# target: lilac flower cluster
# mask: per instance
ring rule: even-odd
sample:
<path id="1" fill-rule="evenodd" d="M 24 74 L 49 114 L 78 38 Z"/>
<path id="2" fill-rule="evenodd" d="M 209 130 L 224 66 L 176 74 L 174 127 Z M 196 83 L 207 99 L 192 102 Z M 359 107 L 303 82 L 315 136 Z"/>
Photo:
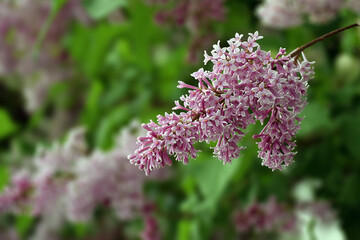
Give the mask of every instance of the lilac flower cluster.
<path id="1" fill-rule="evenodd" d="M 346 6 L 347 8 L 351 9 L 357 13 L 360 13 L 360 1 L 356 0 L 348 0 Z"/>
<path id="2" fill-rule="evenodd" d="M 211 31 L 213 21 L 224 21 L 226 13 L 224 4 L 225 0 L 197 0 L 193 1 L 187 0 L 170 1 L 175 3 L 170 9 L 163 8 L 162 6 L 160 11 L 156 15 L 156 22 L 163 24 L 172 23 L 181 26 L 185 26 L 190 33 L 191 37 L 191 40 L 188 58 L 189 62 L 195 62 L 198 58 L 195 49 L 203 49 L 208 47 L 215 37 L 212 30 Z M 170 0 L 146 0 L 151 4 L 155 4 L 163 6 Z"/>
<path id="3" fill-rule="evenodd" d="M 0 239 L 13 240 L 20 240 L 20 236 L 19 235 L 14 228 L 10 228 L 12 229 L 1 230 L 0 235 Z"/>
<path id="4" fill-rule="evenodd" d="M 296 207 L 299 211 L 304 212 L 308 212 L 315 216 L 317 218 L 324 223 L 330 223 L 335 220 L 336 220 L 336 213 L 331 207 L 329 203 L 324 201 L 313 201 L 315 202 L 305 201 L 307 202 L 302 202 L 298 203 Z"/>
<path id="5" fill-rule="evenodd" d="M 17 206 L 25 200 L 27 200 L 28 194 L 30 192 L 32 183 L 29 175 L 28 172 L 24 171 L 20 171 L 12 177 L 11 182 L 12 187 L 10 188 L 6 188 L 2 195 L 0 197 L 0 212 L 8 211 L 11 210 L 15 211 L 17 210 Z"/>
<path id="6" fill-rule="evenodd" d="M 309 80 L 313 73 L 312 63 L 306 60 L 304 56 L 302 62 L 295 62 L 295 59 L 286 54 L 284 49 L 280 49 L 274 59 L 269 52 L 261 50 L 257 40 L 262 38 L 256 31 L 254 34 L 249 34 L 247 41 L 242 41 L 242 35 L 237 34 L 228 41 L 229 47 L 220 47 L 220 43 L 215 44 L 210 56 L 205 52 L 205 64 L 210 61 L 214 64 L 212 71 L 206 71 L 202 68 L 192 74 L 198 83 L 197 87 L 179 81 L 179 88 L 189 88 L 188 94 L 180 97 L 183 105 L 176 100 L 174 110 L 182 110 L 181 113 L 166 113 L 157 117 L 158 123 L 152 122 L 141 125 L 148 131 L 146 136 L 139 137 L 137 143 L 139 147 L 134 154 L 129 156 L 130 162 L 136 165 L 147 174 L 154 169 L 167 165 L 171 165 L 172 161 L 168 155 L 175 155 L 176 160 L 187 164 L 190 158 L 197 158 L 197 151 L 194 146 L 195 142 L 204 142 L 217 141 L 214 151 L 214 156 L 218 157 L 225 164 L 238 157 L 242 148 L 237 145 L 244 135 L 244 129 L 257 120 L 266 124 L 260 134 L 253 136 L 262 140 L 258 144 L 260 150 L 258 155 L 262 160 L 262 164 L 274 170 L 281 169 L 293 160 L 295 144 L 292 140 L 298 129 L 301 119 L 297 116 L 306 104 L 306 94 Z"/>
<path id="7" fill-rule="evenodd" d="M 0 197 L 0 208 L 1 212 L 6 211 L 18 211 L 25 207 L 31 207 L 32 214 L 37 215 L 42 215 L 49 211 L 53 208 L 54 202 L 62 196 L 66 190 L 66 183 L 70 180 L 73 175 L 74 164 L 77 159 L 85 154 L 86 148 L 84 140 L 84 129 L 76 129 L 70 133 L 67 142 L 63 145 L 55 143 L 51 150 L 39 149 L 37 155 L 33 160 L 33 165 L 28 169 L 23 169 L 15 173 L 10 185 L 3 193 Z"/>
<path id="8" fill-rule="evenodd" d="M 38 54 L 34 57 L 34 48 L 40 32 L 50 13 L 51 9 L 51 1 L 41 0 L 34 1 L 28 0 L 0 1 L 0 75 L 9 76 L 21 76 L 18 85 L 22 88 L 28 111 L 32 111 L 38 109 L 43 103 L 47 96 L 48 89 L 55 83 L 62 80 L 67 79 L 72 76 L 71 66 L 69 68 L 70 59 L 65 49 L 61 47 L 61 39 L 66 33 L 70 25 L 74 20 L 89 23 L 90 19 L 85 12 L 79 0 L 69 0 L 57 15 L 47 33 L 44 39 Z"/>
<path id="9" fill-rule="evenodd" d="M 306 15 L 312 23 L 323 23 L 328 21 L 334 18 L 338 14 L 340 10 L 344 8 L 348 8 L 356 12 L 360 12 L 360 8 L 359 1 L 355 0 L 326 0 L 328 1 L 320 0 L 299 0 L 295 1 L 289 0 L 265 0 L 257 9 L 257 14 L 261 20 L 263 24 L 269 26 L 279 28 L 286 28 L 302 24 Z"/>
<path id="10" fill-rule="evenodd" d="M 134 122 L 131 126 L 123 130 L 117 139 L 116 149 L 107 153 L 98 151 L 88 154 L 84 136 L 84 128 L 74 130 L 64 144 L 56 144 L 49 150 L 40 150 L 29 170 L 23 170 L 15 174 L 10 185 L 0 196 L 0 212 L 10 211 L 15 213 L 28 208 L 36 216 L 55 215 L 54 209 L 61 208 L 62 218 L 74 221 L 85 221 L 90 220 L 93 212 L 100 205 L 114 209 L 117 217 L 122 220 L 132 219 L 141 209 L 143 205 L 143 192 L 144 176 L 132 165 L 128 162 L 126 156 L 135 149 L 135 137 L 131 132 L 139 128 L 139 124 Z"/>
<path id="11" fill-rule="evenodd" d="M 144 216 L 145 222 L 145 227 L 141 235 L 143 240 L 159 240 L 163 238 L 161 238 L 160 229 L 158 223 L 154 216 L 153 217 L 155 210 L 155 204 L 151 203 L 146 203 L 148 204 L 145 204 L 142 210 Z"/>
<path id="12" fill-rule="evenodd" d="M 306 202 L 298 203 L 292 206 L 283 203 L 279 203 L 275 197 L 271 197 L 266 202 L 260 203 L 255 202 L 246 207 L 245 209 L 237 210 L 234 215 L 233 220 L 236 230 L 241 237 L 245 239 L 253 233 L 257 236 L 264 236 L 267 234 L 274 234 L 278 235 L 286 232 L 298 235 L 299 228 L 303 224 L 301 219 L 298 215 L 299 212 L 306 212 L 324 224 L 329 224 L 335 220 L 335 213 L 327 202 L 319 201 Z"/>
<path id="13" fill-rule="evenodd" d="M 245 235 L 251 232 L 255 232 L 259 234 L 274 232 L 292 232 L 296 230 L 296 219 L 295 212 L 290 209 L 289 207 L 284 204 L 279 203 L 276 198 L 272 197 L 265 202 L 261 204 L 257 203 L 258 202 L 253 203 L 243 210 L 238 210 L 234 215 L 234 222 L 236 230 L 239 234 Z"/>
<path id="14" fill-rule="evenodd" d="M 182 1 L 177 1 L 175 7 L 169 10 L 165 10 L 158 13 L 156 17 L 157 21 L 163 23 L 173 21 L 180 25 L 184 25 L 186 23 L 190 21 L 194 26 L 192 27 L 197 27 L 205 22 L 205 20 L 223 20 L 224 18 L 225 11 L 223 7 L 223 0 L 210 1 L 208 0 L 198 0 L 194 1 L 184 0 L 180 0 Z M 160 4 L 163 4 L 163 1 L 160 1 Z"/>
<path id="15" fill-rule="evenodd" d="M 66 201 L 69 219 L 76 221 L 89 221 L 96 207 L 102 205 L 110 208 L 114 210 L 116 215 L 119 219 L 126 220 L 132 219 L 135 213 L 140 209 L 143 204 L 143 196 L 142 192 L 143 184 L 143 178 L 137 172 L 126 160 L 126 155 L 116 150 L 109 153 L 96 152 L 89 157 L 79 161 L 75 172 L 76 176 L 82 176 L 68 184 L 68 191 Z"/>

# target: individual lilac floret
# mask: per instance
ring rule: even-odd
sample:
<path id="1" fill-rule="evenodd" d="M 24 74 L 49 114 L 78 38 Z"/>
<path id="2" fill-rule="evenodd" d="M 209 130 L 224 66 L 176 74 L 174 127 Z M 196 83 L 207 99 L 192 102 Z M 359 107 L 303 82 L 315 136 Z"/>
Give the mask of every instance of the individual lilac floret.
<path id="1" fill-rule="evenodd" d="M 295 62 L 294 58 L 286 55 L 285 49 L 281 48 L 274 59 L 269 52 L 262 51 L 257 41 L 262 38 L 256 31 L 254 34 L 249 34 L 247 41 L 242 41 L 242 35 L 237 34 L 228 41 L 229 47 L 220 47 L 220 43 L 215 44 L 210 56 L 205 52 L 205 64 L 210 61 L 214 64 L 211 71 L 206 71 L 202 68 L 191 75 L 199 82 L 197 87 L 179 81 L 179 88 L 189 88 L 188 94 L 180 97 L 182 104 L 176 100 L 174 110 L 182 110 L 180 113 L 173 112 L 157 116 L 158 123 L 152 122 L 141 125 L 148 131 L 146 136 L 139 137 L 137 143 L 139 147 L 134 154 L 129 156 L 130 162 L 136 165 L 148 175 L 152 170 L 173 163 L 168 154 L 174 155 L 176 160 L 187 164 L 190 158 L 196 158 L 198 150 L 193 146 L 197 142 L 206 142 L 215 141 L 214 155 L 225 164 L 238 157 L 240 152 L 244 148 L 237 145 L 244 135 L 244 130 L 258 119 L 261 123 L 268 121 L 262 132 L 254 137 L 262 139 L 259 145 L 259 157 L 263 160 L 263 164 L 274 170 L 281 169 L 293 160 L 295 143 L 291 141 L 299 128 L 300 120 L 297 116 L 306 104 L 306 94 L 309 80 L 313 75 L 312 64 L 304 56 L 302 62 Z"/>

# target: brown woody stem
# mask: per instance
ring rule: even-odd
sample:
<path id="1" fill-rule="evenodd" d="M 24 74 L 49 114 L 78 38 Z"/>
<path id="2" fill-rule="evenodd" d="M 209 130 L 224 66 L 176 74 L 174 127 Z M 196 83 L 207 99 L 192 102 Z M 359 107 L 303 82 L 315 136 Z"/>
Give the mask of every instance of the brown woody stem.
<path id="1" fill-rule="evenodd" d="M 292 57 L 297 57 L 302 51 L 318 42 L 322 41 L 327 38 L 331 36 L 346 30 L 351 28 L 360 26 L 360 24 L 359 23 L 355 23 L 350 25 L 349 25 L 335 30 L 321 36 L 301 46 L 297 48 L 289 54 Z"/>

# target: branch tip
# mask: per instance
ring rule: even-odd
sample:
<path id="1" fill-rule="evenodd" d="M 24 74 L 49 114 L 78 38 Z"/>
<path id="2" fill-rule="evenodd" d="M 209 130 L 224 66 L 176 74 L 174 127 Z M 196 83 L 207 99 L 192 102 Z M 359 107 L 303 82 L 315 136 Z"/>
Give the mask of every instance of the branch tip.
<path id="1" fill-rule="evenodd" d="M 350 25 L 349 25 L 335 30 L 321 36 L 301 46 L 297 48 L 289 54 L 291 58 L 292 57 L 296 57 L 294 58 L 297 59 L 299 55 L 302 51 L 318 42 L 323 41 L 323 40 L 336 34 L 351 28 L 360 26 L 360 23 L 355 23 Z"/>

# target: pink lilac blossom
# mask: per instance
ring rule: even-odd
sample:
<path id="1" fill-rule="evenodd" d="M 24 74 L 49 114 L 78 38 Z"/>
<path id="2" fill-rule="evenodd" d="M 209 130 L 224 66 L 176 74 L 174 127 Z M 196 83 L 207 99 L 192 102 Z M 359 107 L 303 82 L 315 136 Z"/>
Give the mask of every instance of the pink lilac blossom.
<path id="1" fill-rule="evenodd" d="M 54 204 L 65 192 L 65 184 L 72 175 L 72 170 L 74 162 L 85 153 L 86 149 L 84 138 L 84 129 L 80 128 L 71 132 L 66 142 L 62 145 L 58 143 L 55 143 L 50 150 L 39 149 L 35 158 L 33 166 L 27 170 L 22 170 L 15 174 L 10 185 L 0 197 L 0 211 L 16 211 L 24 207 L 30 207 L 33 215 L 42 215 L 49 211 L 53 208 Z"/>
<path id="2" fill-rule="evenodd" d="M 279 28 L 285 28 L 300 25 L 304 22 L 305 18 L 308 18 L 312 23 L 321 24 L 335 18 L 339 11 L 345 8 L 347 8 L 358 13 L 360 8 L 356 7 L 359 1 L 353 0 L 299 0 L 295 1 L 289 0 L 265 0 L 257 9 L 257 14 L 264 25 Z"/>
<path id="3" fill-rule="evenodd" d="M 21 239 L 19 235 L 16 230 L 17 229 L 0 229 L 0 239 L 9 240 L 19 240 Z"/>
<path id="4" fill-rule="evenodd" d="M 59 233 L 60 232 L 60 228 L 64 223 L 66 218 L 63 206 L 61 200 L 54 200 L 53 203 L 52 208 L 47 211 L 41 215 L 41 218 L 39 218 L 36 224 L 36 227 L 33 232 L 29 238 L 29 240 L 59 240 L 63 239 Z"/>
<path id="5" fill-rule="evenodd" d="M 120 219 L 125 220 L 133 218 L 137 210 L 142 206 L 143 202 L 142 190 L 143 184 L 143 179 L 132 165 L 128 164 L 126 160 L 126 154 L 116 151 L 109 153 L 96 152 L 91 157 L 81 160 L 78 165 L 76 171 L 76 175 L 80 177 L 68 185 L 69 189 L 66 201 L 69 218 L 74 221 L 87 221 L 91 218 L 95 208 L 100 205 L 111 208 L 115 210 L 116 216 Z"/>
<path id="6" fill-rule="evenodd" d="M 123 129 L 116 139 L 116 145 L 115 150 L 106 153 L 104 152 L 96 151 L 91 155 L 81 159 L 75 167 L 75 175 L 78 176 L 76 179 L 68 184 L 68 194 L 66 199 L 66 203 L 68 211 L 68 218 L 74 221 L 85 221 L 90 219 L 94 211 L 95 207 L 101 205 L 112 208 L 119 219 L 125 220 L 133 218 L 139 210 L 143 204 L 143 194 L 142 190 L 145 178 L 139 173 L 136 168 L 127 161 L 126 157 L 129 153 L 134 151 L 136 139 L 132 131 L 139 131 L 139 124 L 133 121 L 128 127 Z M 87 196 L 85 199 L 83 196 Z"/>
<path id="7" fill-rule="evenodd" d="M 298 204 L 297 204 L 296 208 L 300 211 L 305 211 L 309 212 L 314 216 L 321 220 L 324 223 L 330 223 L 336 219 L 336 213 L 331 207 L 329 203 L 325 201 L 316 201 L 314 202 L 302 202 Z"/>
<path id="8" fill-rule="evenodd" d="M 16 214 L 23 210 L 29 210 L 33 215 L 41 217 L 32 239 L 55 239 L 60 227 L 66 220 L 75 221 L 87 221 L 92 220 L 92 216 L 98 205 L 112 209 L 117 218 L 123 221 L 129 221 L 140 215 L 143 208 L 149 209 L 144 203 L 144 197 L 143 188 L 145 180 L 144 175 L 134 166 L 127 161 L 127 155 L 134 151 L 136 139 L 134 132 L 144 134 L 138 122 L 134 121 L 129 126 L 124 128 L 116 137 L 114 150 L 108 152 L 94 151 L 89 154 L 84 136 L 85 132 L 83 127 L 76 129 L 70 133 L 68 138 L 63 144 L 55 143 L 50 150 L 43 149 L 39 150 L 30 169 L 23 170 L 15 174 L 8 188 L 6 188 L 0 196 L 0 212 L 12 212 Z M 157 226 L 150 211 L 143 210 L 147 213 L 143 216 L 147 226 Z M 146 236 L 155 236 L 153 230 L 148 228 Z M 161 180 L 164 175 L 160 175 Z"/>
<path id="9" fill-rule="evenodd" d="M 292 212 L 290 208 L 284 204 L 279 203 L 273 196 L 265 202 L 261 204 L 257 203 L 258 202 L 253 203 L 243 210 L 238 210 L 234 215 L 233 219 L 235 226 L 237 232 L 241 234 L 246 234 L 252 232 L 256 232 L 257 234 L 261 234 L 275 232 L 296 232 L 296 219 L 295 212 Z"/>
<path id="10" fill-rule="evenodd" d="M 302 224 L 301 220 L 297 214 L 298 211 L 302 212 L 307 211 L 313 216 L 319 219 L 323 224 L 328 224 L 335 220 L 335 214 L 328 202 L 316 201 L 296 204 L 292 206 L 283 203 L 279 203 L 275 197 L 271 197 L 266 202 L 260 203 L 255 202 L 246 207 L 245 209 L 237 210 L 234 215 L 233 220 L 237 233 L 246 239 L 246 236 L 250 235 L 250 233 L 254 233 L 258 236 L 262 236 L 268 234 L 279 234 L 286 232 L 297 235 L 297 231 L 299 230 L 299 226 Z"/>
<path id="11" fill-rule="evenodd" d="M 155 204 L 149 203 L 148 203 L 144 205 L 143 209 L 142 209 L 145 226 L 143 231 L 141 234 L 142 239 L 145 240 L 159 240 L 163 238 L 161 238 L 160 229 L 158 223 L 154 216 L 153 217 L 155 210 Z"/>
<path id="12" fill-rule="evenodd" d="M 185 0 L 181 0 L 176 2 L 175 6 L 169 10 L 164 10 L 157 13 L 156 20 L 161 23 L 171 22 L 173 21 L 179 25 L 190 24 L 192 25 L 190 27 L 198 28 L 202 24 L 210 20 L 224 20 L 225 10 L 223 6 L 223 0 L 197 0 L 193 1 Z M 151 4 L 164 4 L 164 0 L 158 2 L 151 2 Z"/>
<path id="13" fill-rule="evenodd" d="M 65 187 L 68 179 L 72 177 L 74 164 L 86 152 L 87 148 L 85 141 L 85 131 L 82 127 L 71 131 L 67 140 L 63 145 L 56 143 L 49 152 L 41 148 L 39 155 L 34 160 L 34 166 L 37 171 L 33 178 L 33 182 L 35 190 L 33 194 L 34 202 L 32 210 L 35 215 L 39 215 L 46 212 L 51 209 L 54 201 L 59 198 L 66 191 Z"/>
<path id="14" fill-rule="evenodd" d="M 55 143 L 50 150 L 40 149 L 36 157 L 30 170 L 20 172 L 14 176 L 11 184 L 0 196 L 0 212 L 21 210 L 27 207 L 33 215 L 45 217 L 49 215 L 55 215 L 54 208 L 61 208 L 64 218 L 74 221 L 83 221 L 90 220 L 96 207 L 103 206 L 111 208 L 119 219 L 124 220 L 133 219 L 143 205 L 143 193 L 144 177 L 135 166 L 131 165 L 127 160 L 127 155 L 134 151 L 136 139 L 132 131 L 140 131 L 138 122 L 134 122 L 118 135 L 116 139 L 116 146 L 113 151 L 107 152 L 95 151 L 90 154 L 87 153 L 87 148 L 84 136 L 85 132 L 83 128 L 76 129 L 70 133 L 67 141 L 63 144 Z"/>
<path id="15" fill-rule="evenodd" d="M 357 13 L 360 13 L 360 1 L 358 0 L 348 0 L 347 2 L 347 6 L 350 10 L 351 9 Z"/>
<path id="16" fill-rule="evenodd" d="M 302 12 L 306 14 L 308 14 L 310 21 L 316 23 L 323 23 L 328 21 L 334 18 L 340 10 L 345 5 L 345 1 L 343 0 L 319 0 L 315 1 L 309 0 L 299 0 L 301 1 L 297 1 L 299 5 L 300 9 L 302 6 Z"/>
<path id="17" fill-rule="evenodd" d="M 210 61 L 214 64 L 211 71 L 206 71 L 202 68 L 190 75 L 198 81 L 198 87 L 179 81 L 179 88 L 189 88 L 188 94 L 180 97 L 183 104 L 176 100 L 174 110 L 183 110 L 179 113 L 174 112 L 157 116 L 158 123 L 152 122 L 141 125 L 148 131 L 146 136 L 139 137 L 137 143 L 140 147 L 129 158 L 130 162 L 136 165 L 148 175 L 153 170 L 173 163 L 168 154 L 174 155 L 176 160 L 187 164 L 190 158 L 196 158 L 198 150 L 194 146 L 195 142 L 218 142 L 214 148 L 214 155 L 225 164 L 238 157 L 243 147 L 239 147 L 238 143 L 245 135 L 244 130 L 258 119 L 262 123 L 266 123 L 260 134 L 253 136 L 262 140 L 257 144 L 260 150 L 258 155 L 262 160 L 262 164 L 274 170 L 281 169 L 289 164 L 293 160 L 295 144 L 293 138 L 298 130 L 301 119 L 297 116 L 305 106 L 308 81 L 313 75 L 312 63 L 303 56 L 302 62 L 295 62 L 295 59 L 286 54 L 285 49 L 281 48 L 274 59 L 269 52 L 261 50 L 257 40 L 263 38 L 256 33 L 250 34 L 246 42 L 242 40 L 242 35 L 237 34 L 228 41 L 229 47 L 221 47 L 219 42 L 215 44 L 210 56 L 205 52 L 205 64 Z"/>
<path id="18" fill-rule="evenodd" d="M 28 172 L 24 170 L 17 172 L 13 177 L 12 176 L 11 183 L 12 187 L 8 187 L 5 189 L 0 197 L 0 212 L 11 211 L 17 211 L 22 207 L 24 202 L 26 202 L 32 186 L 31 178 Z"/>
<path id="19" fill-rule="evenodd" d="M 297 5 L 296 1 L 288 0 L 267 0 L 257 8 L 257 14 L 260 18 L 263 24 L 268 26 L 272 26 L 280 28 L 285 28 L 302 24 L 302 17 Z"/>

